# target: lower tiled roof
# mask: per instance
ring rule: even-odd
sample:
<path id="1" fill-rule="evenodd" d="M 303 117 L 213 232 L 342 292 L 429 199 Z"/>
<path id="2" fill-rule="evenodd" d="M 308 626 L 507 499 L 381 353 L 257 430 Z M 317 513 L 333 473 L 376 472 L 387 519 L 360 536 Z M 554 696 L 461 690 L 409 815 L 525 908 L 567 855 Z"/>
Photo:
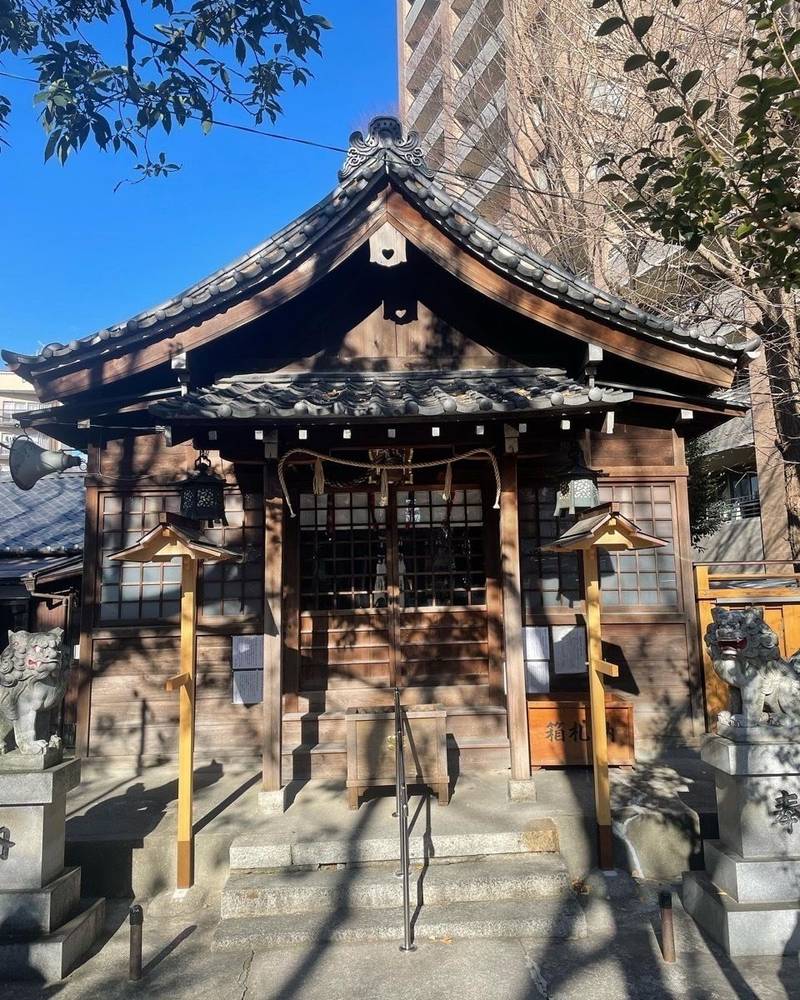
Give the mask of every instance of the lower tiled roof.
<path id="1" fill-rule="evenodd" d="M 311 372 L 243 375 L 220 380 L 212 386 L 151 405 L 150 412 L 162 420 L 280 418 L 298 420 L 320 417 L 357 418 L 499 414 L 577 407 L 610 406 L 633 398 L 630 391 L 581 385 L 558 369 L 534 369 L 398 372 Z"/>
<path id="2" fill-rule="evenodd" d="M 85 497 L 83 474 L 70 472 L 60 475 L 49 476 L 40 480 L 32 490 L 24 491 L 18 488 L 7 474 L 0 476 L 0 557 L 18 556 L 65 555 L 80 552 L 83 546 Z"/>

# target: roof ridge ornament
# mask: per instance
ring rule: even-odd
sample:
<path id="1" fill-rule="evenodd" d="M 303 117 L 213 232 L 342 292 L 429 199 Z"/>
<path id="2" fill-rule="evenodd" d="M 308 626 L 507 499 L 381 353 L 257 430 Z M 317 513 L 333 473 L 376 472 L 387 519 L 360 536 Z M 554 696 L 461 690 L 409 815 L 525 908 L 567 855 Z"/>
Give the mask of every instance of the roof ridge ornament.
<path id="1" fill-rule="evenodd" d="M 396 117 L 389 115 L 373 117 L 369 124 L 367 137 L 360 131 L 356 131 L 351 134 L 346 159 L 339 173 L 339 178 L 342 182 L 377 153 L 390 153 L 409 164 L 429 179 L 434 177 L 434 172 L 426 163 L 420 143 L 420 134 L 412 129 L 404 138 L 402 124 Z"/>

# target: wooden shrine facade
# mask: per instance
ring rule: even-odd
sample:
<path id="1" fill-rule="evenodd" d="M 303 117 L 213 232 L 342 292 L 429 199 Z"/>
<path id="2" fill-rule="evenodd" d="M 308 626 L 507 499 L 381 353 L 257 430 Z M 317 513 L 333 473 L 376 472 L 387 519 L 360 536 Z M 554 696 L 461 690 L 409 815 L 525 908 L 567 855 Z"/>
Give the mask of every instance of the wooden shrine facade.
<path id="1" fill-rule="evenodd" d="M 600 566 L 604 657 L 620 668 L 609 688 L 634 704 L 639 748 L 698 738 L 703 730 L 703 698 L 693 601 L 684 439 L 735 412 L 718 395 L 756 345 L 694 335 L 582 282 L 508 238 L 438 186 L 411 137 L 392 118 L 379 118 L 365 137 L 355 134 L 335 192 L 253 252 L 154 310 L 69 345 L 51 344 L 34 358 L 3 352 L 7 363 L 34 384 L 44 405 L 24 421 L 89 454 L 79 677 L 77 681 L 78 747 L 87 756 L 159 762 L 177 755 L 177 707 L 163 682 L 175 673 L 179 641 L 180 565 L 111 560 L 179 507 L 179 485 L 203 452 L 224 482 L 225 517 L 202 529 L 205 539 L 242 559 L 201 567 L 197 598 L 196 755 L 217 760 L 262 755 L 267 790 L 293 777 L 345 775 L 345 710 L 386 703 L 396 683 L 406 703 L 443 703 L 453 769 L 508 768 L 519 778 L 529 773 L 526 692 L 576 692 L 587 686 L 583 582 L 577 556 L 544 549 L 570 522 L 554 516 L 555 490 L 578 447 L 599 478 L 600 497 L 667 544 L 653 552 L 610 553 Z M 383 463 L 415 466 L 380 476 L 371 466 Z M 460 458 L 479 447 L 493 457 Z"/>

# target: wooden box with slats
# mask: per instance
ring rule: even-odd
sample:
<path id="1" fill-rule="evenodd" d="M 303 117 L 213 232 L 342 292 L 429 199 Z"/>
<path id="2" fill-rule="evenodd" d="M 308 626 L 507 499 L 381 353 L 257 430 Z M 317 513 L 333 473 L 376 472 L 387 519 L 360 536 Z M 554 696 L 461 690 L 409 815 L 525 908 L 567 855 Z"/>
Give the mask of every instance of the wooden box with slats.
<path id="1" fill-rule="evenodd" d="M 358 808 L 361 793 L 369 787 L 382 786 L 394 786 L 396 777 L 394 708 L 389 707 L 349 708 L 346 713 L 346 738 L 348 803 L 351 809 Z M 404 759 L 407 785 L 424 784 L 435 790 L 440 806 L 449 802 L 449 778 L 447 765 L 446 710 L 442 704 L 404 706 Z"/>

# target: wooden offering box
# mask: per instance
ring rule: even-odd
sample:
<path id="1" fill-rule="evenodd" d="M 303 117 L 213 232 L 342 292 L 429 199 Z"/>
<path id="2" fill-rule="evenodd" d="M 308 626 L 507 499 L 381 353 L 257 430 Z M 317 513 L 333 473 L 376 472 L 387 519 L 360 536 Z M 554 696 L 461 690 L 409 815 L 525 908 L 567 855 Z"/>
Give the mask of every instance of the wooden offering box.
<path id="1" fill-rule="evenodd" d="M 394 785 L 396 780 L 395 765 L 395 731 L 394 708 L 388 707 L 348 708 L 346 714 L 347 785 L 349 807 L 357 810 L 361 793 L 368 787 Z M 446 727 L 446 710 L 441 704 L 409 706 L 403 709 L 404 724 L 404 759 L 407 785 L 424 784 L 435 790 L 440 806 L 449 802 L 449 778 L 447 766 Z"/>
<path id="2" fill-rule="evenodd" d="M 592 761 L 588 695 L 566 693 L 555 695 L 529 695 L 527 701 L 531 766 L 589 765 Z M 626 701 L 606 695 L 606 708 L 608 743 L 608 764 L 613 765 L 631 765 L 635 764 L 633 705 Z"/>

